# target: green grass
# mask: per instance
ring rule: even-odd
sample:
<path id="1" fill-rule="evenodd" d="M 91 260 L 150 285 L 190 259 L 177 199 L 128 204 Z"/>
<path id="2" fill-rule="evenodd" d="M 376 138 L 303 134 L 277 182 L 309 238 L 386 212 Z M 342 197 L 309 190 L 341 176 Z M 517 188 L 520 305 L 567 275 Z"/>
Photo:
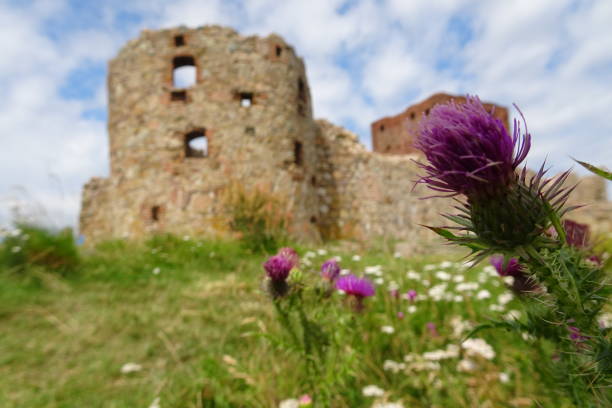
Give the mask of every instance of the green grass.
<path id="1" fill-rule="evenodd" d="M 109 242 L 92 251 L 81 251 L 79 270 L 66 278 L 40 266 L 33 266 L 25 273 L 5 266 L 0 272 L 0 407 L 147 407 L 159 396 L 161 407 L 276 407 L 281 400 L 313 392 L 301 356 L 287 348 L 271 302 L 261 288 L 263 255 L 252 255 L 236 242 L 187 241 L 171 237 L 158 237 L 143 245 Z M 328 248 L 328 254 L 311 257 L 313 271 L 332 255 L 342 255 L 341 265 L 361 275 L 367 265 L 381 264 L 385 283 L 378 288 L 376 298 L 368 299 L 366 311 L 358 315 L 348 308 L 340 295 L 334 294 L 326 304 L 311 305 L 324 329 L 337 334 L 347 347 L 331 351 L 326 374 L 346 379 L 328 403 L 335 407 L 371 407 L 375 398 L 362 396 L 362 387 L 373 384 L 385 390 L 387 401 L 402 401 L 405 407 L 509 407 L 530 406 L 561 407 L 570 405 L 557 394 L 553 380 L 544 369 L 553 351 L 536 347 L 517 334 L 499 331 L 478 333 L 496 350 L 495 359 L 473 358 L 479 367 L 473 372 L 457 372 L 458 358 L 440 361 L 441 369 L 394 373 L 383 369 L 385 360 L 401 362 L 406 354 L 419 354 L 459 343 L 450 323 L 454 316 L 477 323 L 499 314 L 488 309 L 505 289 L 490 275 L 481 285 L 492 293 L 492 299 L 477 300 L 473 294 L 461 302 L 421 300 L 414 315 L 407 312 L 408 301 L 393 299 L 384 288 L 394 279 L 403 292 L 412 287 L 421 293 L 427 292 L 421 280 L 408 280 L 406 272 L 412 269 L 431 281 L 431 286 L 441 282 L 433 275 L 442 268 L 438 265 L 426 272 L 423 266 L 443 259 L 398 259 L 382 252 L 362 253 L 360 262 L 351 260 L 352 255 Z M 127 374 L 120 373 L 122 366 L 130 361 L 142 365 L 142 370 Z M 482 271 L 480 267 L 466 272 L 466 280 L 477 281 Z M 435 322 L 439 334 L 433 337 L 425 327 L 427 322 Z M 501 372 L 508 374 L 511 381 L 503 384 L 498 377 Z M 381 326 L 394 326 L 394 334 L 382 333 Z M 505 309 L 521 309 L 515 299 Z M 397 319 L 397 311 L 405 311 L 405 319 Z M 444 270 L 456 275 L 455 266 Z"/>

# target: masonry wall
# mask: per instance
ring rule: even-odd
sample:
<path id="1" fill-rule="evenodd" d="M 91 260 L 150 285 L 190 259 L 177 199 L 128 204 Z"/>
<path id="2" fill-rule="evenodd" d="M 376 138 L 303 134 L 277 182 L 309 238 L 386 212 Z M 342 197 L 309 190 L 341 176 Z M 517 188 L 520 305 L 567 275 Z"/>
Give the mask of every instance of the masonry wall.
<path id="1" fill-rule="evenodd" d="M 453 100 L 458 103 L 464 103 L 467 99 L 462 96 L 457 96 L 441 93 L 437 93 L 420 102 L 409 107 L 404 111 L 398 115 L 385 117 L 377 120 L 371 124 L 371 131 L 373 151 L 385 154 L 402 154 L 415 153 L 416 149 L 413 146 L 415 141 L 420 120 L 425 116 L 429 115 L 430 111 L 435 105 Z M 508 116 L 508 110 L 501 106 L 488 103 L 484 103 L 485 108 L 504 123 L 507 129 L 509 129 Z"/>

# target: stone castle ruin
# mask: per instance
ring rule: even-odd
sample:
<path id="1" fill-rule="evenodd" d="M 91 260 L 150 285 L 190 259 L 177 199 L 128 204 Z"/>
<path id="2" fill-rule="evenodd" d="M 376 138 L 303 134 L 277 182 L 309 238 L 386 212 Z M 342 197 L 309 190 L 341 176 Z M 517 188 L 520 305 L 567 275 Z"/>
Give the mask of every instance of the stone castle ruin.
<path id="1" fill-rule="evenodd" d="M 436 224 L 447 200 L 420 200 L 430 194 L 421 186 L 413 187 L 418 172 L 407 140 L 412 136 L 400 132 L 405 121 L 413 112 L 426 113 L 432 104 L 450 97 L 437 95 L 396 117 L 381 119 L 373 124 L 374 152 L 368 151 L 351 132 L 324 120 L 313 120 L 310 92 L 303 62 L 292 47 L 277 35 L 243 37 L 232 29 L 216 26 L 207 26 L 194 29 L 180 28 L 156 31 L 143 31 L 139 38 L 129 42 L 109 64 L 108 88 L 109 100 L 110 177 L 93 178 L 84 187 L 79 228 L 88 244 L 111 238 L 139 238 L 160 232 L 216 237 L 231 234 L 227 211 L 221 198 L 232 183 L 238 183 L 246 189 L 257 189 L 284 197 L 287 211 L 291 214 L 289 230 L 295 237 L 306 239 L 340 239 L 373 240 L 381 236 L 407 242 L 427 242 L 433 238 L 420 224 Z M 599 200 L 606 195 L 596 180 L 588 188 Z M 495 111 L 507 124 L 507 110 L 496 106 Z M 191 71 L 192 83 L 183 83 L 183 71 Z"/>

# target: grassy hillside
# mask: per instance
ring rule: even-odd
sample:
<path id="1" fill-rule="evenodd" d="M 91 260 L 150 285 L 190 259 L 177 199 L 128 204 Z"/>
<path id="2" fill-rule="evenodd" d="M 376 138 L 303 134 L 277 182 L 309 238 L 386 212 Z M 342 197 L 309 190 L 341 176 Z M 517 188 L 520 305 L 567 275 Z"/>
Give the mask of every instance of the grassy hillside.
<path id="1" fill-rule="evenodd" d="M 43 265 L 0 266 L 0 403 L 0 407 L 276 407 L 283 400 L 309 394 L 315 398 L 315 406 L 369 407 L 378 402 L 401 402 L 404 407 L 561 407 L 570 405 L 555 390 L 554 379 L 546 371 L 546 362 L 553 358 L 553 350 L 538 346 L 521 334 L 483 331 L 475 336 L 485 341 L 472 349 L 460 347 L 461 341 L 474 322 L 483 322 L 489 317 L 520 316 L 520 306 L 491 268 L 467 269 L 455 259 L 402 259 L 384 251 L 347 253 L 333 248 L 298 248 L 304 279 L 317 279 L 321 262 L 338 255 L 342 267 L 378 281 L 376 295 L 366 301 L 365 311 L 356 314 L 342 295 L 334 293 L 322 304 L 307 303 L 320 326 L 342 347 L 330 351 L 324 367 L 309 377 L 308 361 L 293 348 L 279 325 L 272 302 L 261 286 L 263 255 L 253 255 L 234 242 L 214 242 L 160 236 L 142 245 L 109 242 L 90 252 L 80 252 L 77 270 L 69 274 L 58 274 Z M 411 288 L 420 296 L 413 302 L 403 296 Z M 317 392 L 325 393 L 325 403 L 316 402 Z M 397 286 L 400 297 L 389 291 Z"/>

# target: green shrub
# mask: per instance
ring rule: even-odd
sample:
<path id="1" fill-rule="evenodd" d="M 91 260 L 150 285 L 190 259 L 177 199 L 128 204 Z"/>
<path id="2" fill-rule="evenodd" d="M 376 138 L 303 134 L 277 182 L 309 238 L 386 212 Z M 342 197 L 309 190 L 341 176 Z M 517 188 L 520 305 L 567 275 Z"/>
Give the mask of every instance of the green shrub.
<path id="1" fill-rule="evenodd" d="M 20 273 L 24 273 L 33 268 L 41 268 L 64 275 L 70 274 L 75 271 L 79 263 L 79 255 L 71 229 L 67 228 L 57 232 L 38 226 L 18 223 L 12 232 L 7 235 L 0 246 L 0 265 Z"/>
<path id="2" fill-rule="evenodd" d="M 230 220 L 230 228 L 234 231 L 239 233 L 239 237 L 244 247 L 254 252 L 265 252 L 270 253 L 274 252 L 288 240 L 286 230 L 288 223 L 288 215 L 282 198 L 271 193 L 259 189 L 247 190 L 239 184 L 234 184 L 227 189 L 225 196 L 225 204 Z"/>

